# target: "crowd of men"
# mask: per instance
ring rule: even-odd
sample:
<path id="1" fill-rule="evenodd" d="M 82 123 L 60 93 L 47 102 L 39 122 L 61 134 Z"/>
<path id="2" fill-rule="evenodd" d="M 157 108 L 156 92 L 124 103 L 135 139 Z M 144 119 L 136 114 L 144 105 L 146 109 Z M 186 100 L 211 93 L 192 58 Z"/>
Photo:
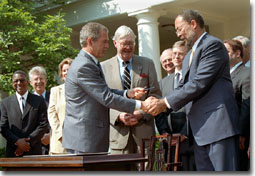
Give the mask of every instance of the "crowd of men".
<path id="1" fill-rule="evenodd" d="M 224 171 L 249 170 L 250 104 L 250 71 L 249 67 L 250 51 L 250 42 L 248 38 L 240 36 L 224 41 L 212 36 L 206 32 L 203 17 L 195 10 L 183 10 L 175 19 L 176 34 L 180 39 L 170 48 L 164 50 L 160 57 L 160 61 L 167 74 L 162 80 L 158 81 L 154 64 L 151 59 L 135 55 L 136 37 L 132 29 L 124 25 L 119 27 L 115 32 L 113 39 L 113 43 L 116 49 L 116 55 L 100 63 L 98 59 L 102 58 L 109 47 L 108 29 L 102 24 L 91 22 L 83 26 L 80 33 L 80 44 L 82 48 L 70 66 L 63 89 L 66 103 L 65 108 L 61 109 L 65 114 L 59 138 L 65 153 L 80 154 L 87 152 L 110 152 L 114 154 L 124 154 L 141 152 L 142 139 L 155 135 L 155 126 L 160 134 L 166 134 L 181 133 L 180 159 L 183 164 L 181 170 L 190 171 Z M 14 157 L 28 155 L 49 154 L 50 149 L 51 125 L 48 120 L 50 92 L 46 91 L 47 77 L 45 69 L 39 65 L 29 70 L 29 79 L 25 72 L 18 70 L 13 74 L 12 83 L 16 93 L 2 100 L 0 108 L 1 116 L 0 126 L 1 134 L 7 139 L 6 157 Z M 28 92 L 28 85 L 29 81 L 33 88 L 33 92 Z M 164 145 L 165 151 L 168 145 Z"/>

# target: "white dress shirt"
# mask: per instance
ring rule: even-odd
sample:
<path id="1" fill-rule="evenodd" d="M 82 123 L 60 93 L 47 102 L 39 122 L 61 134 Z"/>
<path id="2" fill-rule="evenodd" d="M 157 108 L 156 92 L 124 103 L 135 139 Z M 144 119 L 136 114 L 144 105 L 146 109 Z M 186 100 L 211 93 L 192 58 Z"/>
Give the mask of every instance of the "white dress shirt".
<path id="1" fill-rule="evenodd" d="M 28 94 L 28 92 L 27 90 L 25 94 L 21 96 L 17 91 L 16 94 L 19 104 L 21 112 L 23 113 L 23 109 L 22 102 L 23 104 L 21 97 L 24 97 L 24 107 L 25 107 Z"/>

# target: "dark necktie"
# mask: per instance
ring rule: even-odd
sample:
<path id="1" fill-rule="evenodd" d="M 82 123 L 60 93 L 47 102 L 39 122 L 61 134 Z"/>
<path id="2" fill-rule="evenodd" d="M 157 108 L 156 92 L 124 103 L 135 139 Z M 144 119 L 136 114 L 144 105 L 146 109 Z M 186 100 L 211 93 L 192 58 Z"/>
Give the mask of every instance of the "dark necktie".
<path id="1" fill-rule="evenodd" d="M 178 71 L 175 76 L 174 87 L 175 90 L 178 86 L 180 78 L 180 73 Z"/>
<path id="2" fill-rule="evenodd" d="M 100 70 L 100 74 L 104 79 L 104 76 L 102 68 L 100 62 L 97 63 L 97 64 Z"/>
<path id="3" fill-rule="evenodd" d="M 131 85 L 130 71 L 129 71 L 128 67 L 129 61 L 125 62 L 123 62 L 124 68 L 125 66 L 124 71 L 124 86 L 123 84 L 124 89 L 130 89 Z"/>

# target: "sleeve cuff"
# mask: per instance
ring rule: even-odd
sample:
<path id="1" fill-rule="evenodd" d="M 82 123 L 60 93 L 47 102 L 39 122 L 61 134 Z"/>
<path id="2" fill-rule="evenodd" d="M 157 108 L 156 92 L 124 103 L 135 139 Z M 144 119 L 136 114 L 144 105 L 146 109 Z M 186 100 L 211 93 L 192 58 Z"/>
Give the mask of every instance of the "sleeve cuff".
<path id="1" fill-rule="evenodd" d="M 167 100 L 168 99 L 164 98 L 165 104 L 167 105 L 168 109 L 171 109 L 171 107 L 167 101 Z"/>
<path id="2" fill-rule="evenodd" d="M 127 90 L 124 90 L 124 95 L 122 95 L 126 98 L 128 98 L 127 95 Z"/>
<path id="3" fill-rule="evenodd" d="M 141 109 L 141 101 L 137 100 L 136 99 L 136 103 L 135 110 L 137 110 Z"/>

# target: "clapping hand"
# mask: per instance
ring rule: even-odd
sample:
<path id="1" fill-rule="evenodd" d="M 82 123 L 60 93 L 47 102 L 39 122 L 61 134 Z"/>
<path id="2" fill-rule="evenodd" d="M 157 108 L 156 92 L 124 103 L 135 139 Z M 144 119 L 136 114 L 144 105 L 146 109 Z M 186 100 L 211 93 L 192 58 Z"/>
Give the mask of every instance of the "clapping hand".
<path id="1" fill-rule="evenodd" d="M 139 98 L 140 100 L 142 96 L 148 92 L 144 89 L 146 88 L 138 87 L 136 88 L 134 88 L 127 91 L 127 96 L 130 98 L 139 100 Z"/>
<path id="2" fill-rule="evenodd" d="M 168 108 L 167 107 L 165 103 L 164 99 L 158 99 L 154 97 L 150 97 L 148 98 L 144 101 L 142 101 L 142 105 L 141 107 L 143 111 L 154 116 L 155 116 L 164 111 Z"/>

